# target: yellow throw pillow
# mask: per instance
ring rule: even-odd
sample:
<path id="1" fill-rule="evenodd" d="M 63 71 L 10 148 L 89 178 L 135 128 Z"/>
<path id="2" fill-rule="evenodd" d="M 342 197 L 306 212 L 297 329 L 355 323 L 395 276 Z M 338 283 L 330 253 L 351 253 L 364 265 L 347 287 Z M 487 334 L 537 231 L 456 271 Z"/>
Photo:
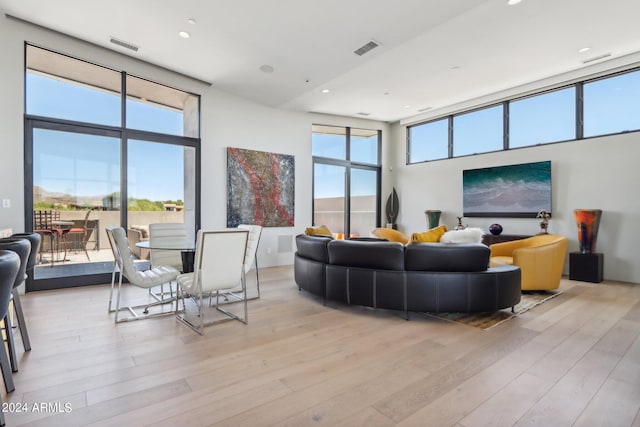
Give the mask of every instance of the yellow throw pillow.
<path id="1" fill-rule="evenodd" d="M 305 231 L 305 234 L 309 236 L 324 236 L 333 237 L 333 235 L 326 225 L 322 225 L 318 227 L 307 227 Z"/>
<path id="2" fill-rule="evenodd" d="M 441 225 L 424 232 L 416 233 L 411 234 L 411 242 L 416 243 L 421 243 L 430 242 L 434 243 L 439 242 L 441 237 L 447 230 L 446 225 Z"/>

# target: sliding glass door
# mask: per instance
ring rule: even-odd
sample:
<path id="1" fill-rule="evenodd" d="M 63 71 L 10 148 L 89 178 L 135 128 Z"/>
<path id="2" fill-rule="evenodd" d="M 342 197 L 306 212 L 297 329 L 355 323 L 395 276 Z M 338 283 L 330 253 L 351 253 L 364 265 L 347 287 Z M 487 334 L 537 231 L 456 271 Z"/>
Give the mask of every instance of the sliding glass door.
<path id="1" fill-rule="evenodd" d="M 25 44 L 25 230 L 42 234 L 43 245 L 35 272 L 27 282 L 27 291 L 110 282 L 114 259 L 104 229 L 109 226 L 122 226 L 127 230 L 130 247 L 139 256 L 135 243 L 148 237 L 148 225 L 157 222 L 180 222 L 194 235 L 199 225 L 199 124 L 200 96 L 35 46 Z M 143 255 L 138 257 L 139 268 L 144 268 L 148 262 Z"/>
<path id="2" fill-rule="evenodd" d="M 41 255 L 32 278 L 37 281 L 48 280 L 59 282 L 70 276 L 78 274 L 99 275 L 111 272 L 113 260 L 104 230 L 107 226 L 120 224 L 120 188 L 121 184 L 120 161 L 120 139 L 118 133 L 96 132 L 92 129 L 35 121 L 29 121 L 28 134 L 31 140 L 32 178 L 30 208 L 32 230 L 42 235 Z"/>
<path id="3" fill-rule="evenodd" d="M 149 224 L 158 223 L 184 223 L 191 240 L 195 240 L 196 218 L 196 187 L 194 179 L 196 175 L 196 148 L 160 142 L 135 139 L 128 139 L 127 144 L 127 219 L 129 239 L 132 245 L 148 238 Z M 141 259 L 148 259 L 148 252 L 134 247 L 134 253 Z"/>

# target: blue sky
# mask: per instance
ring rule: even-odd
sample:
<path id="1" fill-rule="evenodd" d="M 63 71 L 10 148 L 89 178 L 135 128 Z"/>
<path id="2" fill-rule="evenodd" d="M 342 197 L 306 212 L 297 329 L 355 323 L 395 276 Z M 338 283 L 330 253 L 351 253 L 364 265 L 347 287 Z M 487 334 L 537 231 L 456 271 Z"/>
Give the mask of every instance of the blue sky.
<path id="1" fill-rule="evenodd" d="M 341 166 L 316 164 L 314 174 L 314 198 L 322 198 L 343 197 L 345 193 L 345 168 Z M 346 156 L 346 136 L 317 133 L 312 134 L 312 155 L 317 156 L 344 160 Z M 377 137 L 364 138 L 360 137 L 352 137 L 351 147 L 352 151 L 351 156 L 352 160 L 366 163 L 377 164 Z M 373 171 L 352 168 L 351 191 L 351 196 L 376 195 L 376 175 Z"/>
<path id="2" fill-rule="evenodd" d="M 119 191 L 120 139 L 114 138 L 45 130 L 41 129 L 34 133 L 34 185 L 39 185 L 48 191 L 67 193 L 78 196 L 99 196 Z M 27 113 L 30 114 L 120 127 L 120 95 L 75 85 L 29 73 L 27 77 Z M 129 141 L 128 161 L 129 165 L 129 197 L 157 200 L 169 200 L 184 199 L 183 166 L 183 147 L 174 145 L 139 141 Z M 175 135 L 182 135 L 183 127 L 182 113 L 132 100 L 127 100 L 128 127 Z"/>

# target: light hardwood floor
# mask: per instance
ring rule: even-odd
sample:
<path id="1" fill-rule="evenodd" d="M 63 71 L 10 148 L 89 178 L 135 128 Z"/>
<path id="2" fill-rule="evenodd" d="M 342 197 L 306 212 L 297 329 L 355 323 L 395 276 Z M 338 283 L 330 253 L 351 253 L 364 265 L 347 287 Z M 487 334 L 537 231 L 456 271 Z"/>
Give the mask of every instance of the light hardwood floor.
<path id="1" fill-rule="evenodd" d="M 563 294 L 511 320 L 486 331 L 413 313 L 407 323 L 399 313 L 331 304 L 323 307 L 322 300 L 296 288 L 291 267 L 261 269 L 262 299 L 249 302 L 249 325 L 234 321 L 209 327 L 202 338 L 171 317 L 115 325 L 107 311 L 108 285 L 27 294 L 23 299 L 33 350 L 20 356 L 20 370 L 14 377 L 17 391 L 2 397 L 6 408 L 26 411 L 5 413 L 8 426 L 309 426 L 546 426 L 640 426 L 640 285 L 609 282 L 595 284 L 563 280 Z"/>

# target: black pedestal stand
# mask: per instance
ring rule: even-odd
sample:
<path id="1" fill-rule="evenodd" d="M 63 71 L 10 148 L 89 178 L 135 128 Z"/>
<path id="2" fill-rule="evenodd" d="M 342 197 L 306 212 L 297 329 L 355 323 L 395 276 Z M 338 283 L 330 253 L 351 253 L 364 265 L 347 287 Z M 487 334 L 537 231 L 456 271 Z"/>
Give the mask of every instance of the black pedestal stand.
<path id="1" fill-rule="evenodd" d="M 590 253 L 570 252 L 570 270 L 569 279 L 574 280 L 598 283 L 603 281 L 603 253 Z"/>

